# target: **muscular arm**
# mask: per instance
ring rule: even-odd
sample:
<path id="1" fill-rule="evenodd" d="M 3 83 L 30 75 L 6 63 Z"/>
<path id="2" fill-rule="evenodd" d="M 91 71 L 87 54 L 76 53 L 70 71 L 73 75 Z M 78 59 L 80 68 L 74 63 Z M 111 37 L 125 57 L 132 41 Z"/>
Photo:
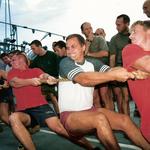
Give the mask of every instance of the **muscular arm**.
<path id="1" fill-rule="evenodd" d="M 31 86 L 29 85 L 33 86 L 37 86 L 41 84 L 40 79 L 38 78 L 25 79 L 17 78 L 19 77 L 14 77 L 13 79 L 9 81 L 9 84 L 13 87 L 17 88 L 27 86 Z"/>
<path id="2" fill-rule="evenodd" d="M 126 71 L 126 69 L 119 67 L 103 73 L 99 72 L 84 72 L 80 73 L 74 77 L 74 80 L 75 82 L 80 84 L 84 86 L 95 86 L 95 85 L 107 82 L 116 80 L 121 82 L 125 82 L 127 80 L 131 78 L 134 78 L 134 75 L 133 74 Z"/>
<path id="3" fill-rule="evenodd" d="M 144 71 L 145 72 L 146 72 L 150 73 L 150 64 L 149 66 L 150 62 L 150 55 L 146 55 L 136 60 L 132 65 L 133 68 Z"/>

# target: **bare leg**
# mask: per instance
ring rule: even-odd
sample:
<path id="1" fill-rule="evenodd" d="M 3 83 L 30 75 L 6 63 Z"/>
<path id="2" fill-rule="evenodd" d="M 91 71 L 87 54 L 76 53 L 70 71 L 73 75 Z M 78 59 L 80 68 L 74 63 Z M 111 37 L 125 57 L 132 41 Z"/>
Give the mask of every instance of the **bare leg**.
<path id="1" fill-rule="evenodd" d="M 105 116 L 103 119 L 102 116 L 97 116 L 97 125 L 96 127 L 97 131 L 97 135 L 100 140 L 101 140 L 104 145 L 108 150 L 110 149 L 114 150 L 113 149 L 115 150 L 120 149 L 117 143 L 117 141 L 112 132 L 112 130 L 109 124 L 105 121 Z M 102 125 L 102 129 L 101 127 Z"/>
<path id="2" fill-rule="evenodd" d="M 103 102 L 104 100 L 105 108 L 106 108 L 110 110 L 114 110 L 114 106 L 112 98 L 110 96 L 108 87 L 105 83 L 103 87 L 100 87 L 99 91 L 100 89 L 100 93 L 102 100 Z"/>
<path id="3" fill-rule="evenodd" d="M 74 139 L 69 136 L 66 130 L 63 126 L 60 121 L 57 117 L 53 117 L 49 118 L 45 120 L 47 125 L 48 125 L 48 127 L 58 134 L 66 138 L 72 142 L 81 146 L 82 147 L 87 149 L 88 150 L 93 150 L 93 146 L 89 141 L 84 138 L 78 139 Z"/>
<path id="4" fill-rule="evenodd" d="M 128 88 L 126 87 L 122 87 L 123 101 L 123 108 L 124 114 L 129 115 L 130 117 L 130 113 L 129 102 L 129 97 Z"/>
<path id="5" fill-rule="evenodd" d="M 94 89 L 93 100 L 93 104 L 95 108 L 99 108 L 102 107 L 100 102 L 100 98 L 98 89 Z"/>
<path id="6" fill-rule="evenodd" d="M 94 147 L 86 138 L 82 137 L 81 139 L 77 139 L 71 138 L 69 140 L 74 143 L 86 149 L 87 150 L 93 150 L 94 148 Z"/>
<path id="7" fill-rule="evenodd" d="M 115 137 L 114 136 L 111 128 L 108 121 L 104 115 L 103 114 L 96 111 L 83 111 L 81 112 L 75 112 L 70 114 L 67 120 L 67 125 L 69 126 L 70 132 L 77 134 L 82 134 L 80 135 L 86 134 L 94 130 L 96 130 L 97 135 L 99 140 L 103 143 L 106 149 L 111 150 L 116 150 L 120 149 Z"/>
<path id="8" fill-rule="evenodd" d="M 118 111 L 119 113 L 123 113 L 123 99 L 121 89 L 119 87 L 115 87 L 114 89 L 113 87 L 113 91 L 117 101 L 117 105 Z"/>
<path id="9" fill-rule="evenodd" d="M 27 130 L 25 126 L 29 125 L 31 121 L 30 116 L 24 113 L 18 112 L 14 112 L 16 113 L 11 114 L 9 119 L 10 121 L 11 126 L 14 134 L 17 138 L 24 146 L 27 150 L 36 150 L 35 146 L 32 140 L 31 136 Z"/>
<path id="10" fill-rule="evenodd" d="M 51 101 L 53 105 L 55 110 L 57 113 L 57 114 L 61 113 L 59 112 L 58 101 L 56 97 L 53 93 L 48 94 L 50 95 Z"/>
<path id="11" fill-rule="evenodd" d="M 9 107 L 8 103 L 0 103 L 0 117 L 2 121 L 8 125 L 9 123 Z"/>
<path id="12" fill-rule="evenodd" d="M 138 146 L 145 150 L 150 150 L 150 145 L 145 139 L 142 135 L 140 131 L 137 127 L 132 121 L 129 116 L 121 114 L 111 111 L 110 111 L 106 109 L 100 108 L 99 111 L 100 112 L 104 114 L 108 119 L 112 128 L 112 129 L 117 130 L 119 130 L 124 131 L 131 140 L 134 143 Z"/>

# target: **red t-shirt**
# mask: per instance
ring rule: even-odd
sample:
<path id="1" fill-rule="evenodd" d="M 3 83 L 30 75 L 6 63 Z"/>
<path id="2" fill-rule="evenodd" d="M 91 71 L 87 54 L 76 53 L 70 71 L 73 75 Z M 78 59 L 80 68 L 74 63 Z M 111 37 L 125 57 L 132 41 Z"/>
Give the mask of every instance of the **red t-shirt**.
<path id="1" fill-rule="evenodd" d="M 14 88 L 13 86 L 13 92 L 16 99 L 16 110 L 23 110 L 25 109 L 34 107 L 42 105 L 47 104 L 47 102 L 41 92 L 41 87 L 39 86 L 23 86 L 25 87 Z M 8 72 L 8 81 L 10 81 L 15 77 L 17 77 L 23 79 L 29 79 L 37 77 L 38 77 L 44 72 L 41 69 L 37 68 L 31 69 L 29 68 L 25 70 L 13 69 Z"/>
<path id="2" fill-rule="evenodd" d="M 128 80 L 128 83 L 131 94 L 134 101 L 136 101 L 136 103 L 140 112 L 142 113 L 143 109 L 145 109 L 145 111 L 149 109 L 150 111 L 150 78 L 142 80 Z M 122 54 L 123 61 L 123 65 L 128 71 L 132 71 L 134 70 L 131 66 L 133 65 L 136 60 L 144 56 L 145 55 L 150 55 L 150 51 L 145 51 L 140 47 L 137 45 L 133 44 L 129 44 L 123 49 Z M 143 114 L 146 115 L 150 115 L 148 114 Z M 146 64 L 149 65 L 150 65 L 150 64 Z"/>

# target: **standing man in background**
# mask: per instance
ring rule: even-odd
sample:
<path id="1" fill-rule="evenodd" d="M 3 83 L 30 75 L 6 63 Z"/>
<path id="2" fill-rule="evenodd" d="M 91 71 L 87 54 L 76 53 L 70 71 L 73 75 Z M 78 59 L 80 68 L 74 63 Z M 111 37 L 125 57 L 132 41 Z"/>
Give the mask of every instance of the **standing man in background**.
<path id="1" fill-rule="evenodd" d="M 118 31 L 118 33 L 112 37 L 110 43 L 109 47 L 110 53 L 110 66 L 112 67 L 123 66 L 122 61 L 122 50 L 126 45 L 130 43 L 129 35 L 130 35 L 129 31 L 129 27 L 130 19 L 128 15 L 122 14 L 123 15 L 119 15 L 116 20 L 116 28 Z M 128 115 L 130 114 L 129 103 L 129 95 L 128 90 L 127 83 L 124 83 L 116 82 L 112 85 L 114 86 L 113 88 L 116 99 L 117 100 L 118 110 L 121 113 L 128 114 Z"/>
<path id="2" fill-rule="evenodd" d="M 84 22 L 81 26 L 81 30 L 84 35 L 85 35 L 86 39 L 86 45 L 85 56 L 88 57 L 92 57 L 96 59 L 101 60 L 104 64 L 108 64 L 108 47 L 107 43 L 103 37 L 99 36 L 95 36 L 93 32 L 93 29 L 90 23 L 88 22 Z M 104 84 L 97 85 L 95 88 L 94 95 L 94 106 L 98 107 L 102 107 L 100 105 L 100 100 L 101 98 L 104 105 L 105 108 L 112 110 L 114 109 L 113 105 L 113 101 L 110 98 L 108 92 L 109 94 L 108 88 L 108 84 L 104 83 Z M 100 97 L 99 95 L 100 92 Z"/>
<path id="3" fill-rule="evenodd" d="M 30 67 L 33 68 L 39 68 L 43 71 L 56 78 L 58 78 L 58 57 L 54 52 L 50 51 L 46 51 L 42 46 L 41 42 L 38 40 L 33 40 L 30 45 L 33 52 L 33 53 L 37 55 L 35 59 L 32 61 L 31 62 Z M 43 84 L 42 87 L 42 92 L 46 97 L 47 100 L 51 99 L 51 101 L 54 106 L 56 112 L 59 113 L 59 111 L 57 101 L 57 96 L 56 85 L 51 85 Z"/>

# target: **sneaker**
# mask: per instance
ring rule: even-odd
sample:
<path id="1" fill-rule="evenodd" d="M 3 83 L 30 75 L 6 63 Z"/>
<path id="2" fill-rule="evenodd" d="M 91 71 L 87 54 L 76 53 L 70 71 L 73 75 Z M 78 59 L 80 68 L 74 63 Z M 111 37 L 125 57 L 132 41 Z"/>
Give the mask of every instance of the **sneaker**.
<path id="1" fill-rule="evenodd" d="M 17 149 L 18 150 L 25 150 L 24 146 L 20 143 Z"/>
<path id="2" fill-rule="evenodd" d="M 1 125 L 0 126 L 0 132 L 3 132 L 3 129 Z"/>
<path id="3" fill-rule="evenodd" d="M 40 130 L 40 126 L 38 125 L 36 125 L 33 127 L 28 128 L 28 130 L 30 134 L 34 134 Z"/>

